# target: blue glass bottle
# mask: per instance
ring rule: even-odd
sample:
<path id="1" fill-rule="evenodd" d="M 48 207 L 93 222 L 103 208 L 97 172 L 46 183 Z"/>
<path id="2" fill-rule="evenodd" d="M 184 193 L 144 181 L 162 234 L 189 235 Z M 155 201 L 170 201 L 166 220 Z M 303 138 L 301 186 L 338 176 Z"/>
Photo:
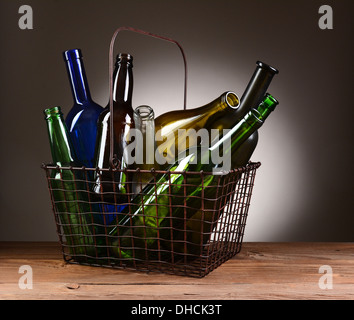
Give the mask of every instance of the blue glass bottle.
<path id="1" fill-rule="evenodd" d="M 70 80 L 72 92 L 74 100 L 74 105 L 68 114 L 65 121 L 79 162 L 86 167 L 92 168 L 94 164 L 94 157 L 97 129 L 97 120 L 103 108 L 92 100 L 87 80 L 82 57 L 81 49 L 74 49 L 63 52 L 63 54 Z"/>

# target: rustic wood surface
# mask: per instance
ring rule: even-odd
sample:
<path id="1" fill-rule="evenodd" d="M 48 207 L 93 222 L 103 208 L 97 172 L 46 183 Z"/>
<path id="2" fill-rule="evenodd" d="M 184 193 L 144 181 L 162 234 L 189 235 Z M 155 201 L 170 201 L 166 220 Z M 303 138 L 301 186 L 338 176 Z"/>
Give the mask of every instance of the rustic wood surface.
<path id="1" fill-rule="evenodd" d="M 70 299 L 94 299 L 145 300 L 149 299 L 166 300 L 254 299 L 339 299 L 354 300 L 354 243 L 244 243 L 241 252 L 232 259 L 223 264 L 204 278 L 200 279 L 154 273 L 149 274 L 132 271 L 66 264 L 63 260 L 58 243 L 10 242 L 0 242 L 0 300 L 42 299 L 59 300 Z M 19 288 L 19 280 L 22 275 L 18 269 L 23 265 L 31 266 L 33 273 L 33 289 L 23 289 Z M 320 266 L 329 265 L 333 272 L 333 289 L 321 289 L 319 283 L 324 274 L 319 272 Z"/>

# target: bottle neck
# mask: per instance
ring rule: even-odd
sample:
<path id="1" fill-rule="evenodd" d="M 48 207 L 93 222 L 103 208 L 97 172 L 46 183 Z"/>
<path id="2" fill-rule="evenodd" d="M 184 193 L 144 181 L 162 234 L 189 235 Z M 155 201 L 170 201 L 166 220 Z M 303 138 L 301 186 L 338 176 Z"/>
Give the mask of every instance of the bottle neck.
<path id="1" fill-rule="evenodd" d="M 67 69 L 70 80 L 73 97 L 76 104 L 83 105 L 87 103 L 92 101 L 87 80 L 83 62 L 82 59 L 81 50 L 75 49 L 76 50 L 71 50 L 64 52 L 64 58 L 66 62 Z"/>
<path id="2" fill-rule="evenodd" d="M 155 118 L 153 109 L 150 106 L 144 105 L 137 107 L 134 111 L 134 119 L 135 129 L 140 130 L 141 137 L 137 136 L 137 144 L 136 155 L 142 155 L 139 160 L 144 163 L 140 163 L 144 165 L 154 164 L 154 160 L 156 147 L 155 134 Z"/>
<path id="3" fill-rule="evenodd" d="M 238 112 L 243 115 L 247 114 L 248 111 L 261 103 L 272 80 L 275 74 L 279 72 L 278 70 L 262 62 L 258 61 L 256 69 L 241 98 L 240 106 Z"/>
<path id="4" fill-rule="evenodd" d="M 263 122 L 260 118 L 258 112 L 252 109 L 246 115 L 242 120 L 238 122 L 236 126 L 235 126 L 225 134 L 223 136 L 220 140 L 212 145 L 209 149 L 213 152 L 215 151 L 219 152 L 219 148 L 222 147 L 224 154 L 231 153 L 231 151 L 236 149 L 250 136 L 258 129 L 262 126 Z"/>
<path id="5" fill-rule="evenodd" d="M 267 93 L 264 99 L 260 105 L 258 106 L 257 111 L 259 112 L 260 116 L 263 121 L 266 119 L 279 103 L 275 98 L 268 93 Z"/>
<path id="6" fill-rule="evenodd" d="M 146 134 L 146 130 L 154 132 L 155 134 L 155 128 L 154 130 L 155 124 L 155 117 L 153 109 L 150 106 L 144 105 L 140 106 L 138 106 L 134 111 L 134 120 L 136 129 L 140 130 L 142 134 Z"/>
<path id="7" fill-rule="evenodd" d="M 44 110 L 45 118 L 47 125 L 51 151 L 52 157 L 54 163 L 60 166 L 64 166 L 71 165 L 75 161 L 75 157 L 73 153 L 73 149 L 66 125 L 63 118 L 60 107 L 53 108 Z"/>
<path id="8" fill-rule="evenodd" d="M 131 62 L 126 60 L 122 60 L 117 63 L 117 69 L 116 76 L 114 80 L 113 91 L 113 102 L 120 104 L 125 104 L 132 105 L 133 80 L 132 66 Z"/>
<path id="9" fill-rule="evenodd" d="M 239 106 L 239 98 L 234 92 L 228 91 L 227 91 L 217 98 L 209 103 L 201 107 L 194 109 L 190 109 L 191 112 L 193 112 L 206 115 L 209 117 L 214 114 L 224 110 L 227 109 L 233 110 L 237 110 Z"/>

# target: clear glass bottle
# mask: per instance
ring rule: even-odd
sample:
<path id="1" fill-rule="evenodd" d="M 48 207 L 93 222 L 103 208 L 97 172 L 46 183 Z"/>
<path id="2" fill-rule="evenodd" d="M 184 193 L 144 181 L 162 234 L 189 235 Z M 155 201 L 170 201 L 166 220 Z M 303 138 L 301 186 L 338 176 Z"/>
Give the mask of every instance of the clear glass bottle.
<path id="1" fill-rule="evenodd" d="M 136 168 L 139 168 L 141 170 L 150 170 L 154 168 L 155 160 L 156 143 L 155 138 L 155 118 L 154 111 L 151 107 L 146 105 L 142 105 L 137 107 L 134 111 L 134 118 L 136 129 L 139 132 L 136 136 L 137 141 L 136 146 L 136 150 L 135 154 L 136 158 Z M 140 192 L 153 177 L 151 173 L 143 172 L 135 172 L 133 179 L 133 193 L 136 194 Z"/>

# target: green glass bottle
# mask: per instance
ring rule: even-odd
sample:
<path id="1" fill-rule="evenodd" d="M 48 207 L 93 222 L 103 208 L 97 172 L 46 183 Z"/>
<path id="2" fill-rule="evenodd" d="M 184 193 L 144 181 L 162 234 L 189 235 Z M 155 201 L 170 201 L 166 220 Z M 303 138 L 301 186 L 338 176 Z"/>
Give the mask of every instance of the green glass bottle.
<path id="1" fill-rule="evenodd" d="M 202 210 L 198 210 L 188 221 L 186 224 L 186 237 L 185 242 L 188 243 L 188 253 L 199 254 L 201 251 L 201 242 L 204 246 L 208 242 L 212 229 L 209 227 L 212 221 L 205 219 L 206 215 Z M 264 122 L 268 117 L 275 109 L 279 102 L 271 95 L 267 93 L 264 98 L 261 104 L 254 111 L 258 119 L 264 123 Z M 243 144 L 241 144 L 241 147 L 237 147 L 232 150 L 231 161 L 231 168 L 237 168 L 238 163 L 240 158 L 240 152 L 243 152 L 242 148 Z M 183 252 L 185 248 L 177 245 L 175 251 Z M 228 196 L 223 199 L 225 205 L 230 201 Z M 255 134 L 251 134 L 250 138 L 251 137 Z M 202 227 L 202 220 L 204 225 Z M 248 139 L 245 141 L 249 141 L 249 137 Z M 205 229 L 207 231 L 205 234 Z"/>
<path id="2" fill-rule="evenodd" d="M 58 219 L 58 223 L 61 224 L 68 248 L 74 260 L 85 260 L 86 255 L 92 255 L 95 253 L 94 244 L 94 239 L 92 235 L 92 216 L 80 190 L 85 190 L 85 186 L 82 185 L 82 177 L 75 175 L 73 170 L 65 169 L 53 169 L 51 175 L 50 180 L 50 184 L 53 200 L 55 204 L 55 212 Z M 79 166 L 75 154 L 60 107 L 55 107 L 44 110 L 45 119 L 47 124 L 50 145 L 53 163 L 60 167 Z"/>
<path id="3" fill-rule="evenodd" d="M 163 170 L 175 162 L 176 156 L 182 151 L 201 143 L 202 137 L 196 133 L 201 133 L 204 129 L 209 137 L 203 141 L 208 147 L 211 133 L 209 129 L 213 126 L 213 123 L 222 117 L 226 117 L 232 115 L 238 109 L 239 103 L 239 97 L 233 92 L 228 91 L 224 93 L 219 97 L 211 102 L 201 107 L 185 110 L 178 110 L 165 113 L 155 119 L 156 143 L 157 150 L 156 155 L 156 164 L 155 169 L 159 169 Z"/>
<path id="4" fill-rule="evenodd" d="M 268 117 L 270 114 L 270 113 L 274 111 L 276 106 L 279 104 L 279 101 L 272 96 L 271 94 L 267 93 L 266 93 L 265 97 L 262 103 L 258 106 L 257 110 L 259 113 L 261 120 L 265 121 Z"/>
<path id="5" fill-rule="evenodd" d="M 251 109 L 246 116 L 216 143 L 212 147 L 206 148 L 199 145 L 191 148 L 179 155 L 177 161 L 169 168 L 170 172 L 163 174 L 157 174 L 151 185 L 147 185 L 141 194 L 135 197 L 132 203 L 121 215 L 119 225 L 111 231 L 112 241 L 112 254 L 118 257 L 128 259 L 138 257 L 142 259 L 154 257 L 154 252 L 160 255 L 164 249 L 167 255 L 172 251 L 186 253 L 186 251 L 195 252 L 195 248 L 189 248 L 195 243 L 200 252 L 205 239 L 189 239 L 195 242 L 186 247 L 186 242 L 179 237 L 189 238 L 183 231 L 188 220 L 203 209 L 202 213 L 204 224 L 199 218 L 199 231 L 202 224 L 205 233 L 211 233 L 221 213 L 214 209 L 220 207 L 220 201 L 225 201 L 225 196 L 220 196 L 220 190 L 227 172 L 231 169 L 231 163 L 232 153 L 254 132 L 263 124 L 257 110 Z M 198 172 L 205 172 L 203 180 Z M 220 154 L 224 155 L 220 163 Z M 181 242 L 183 243 L 183 251 L 180 247 Z M 190 175 L 183 172 L 194 172 Z"/>

